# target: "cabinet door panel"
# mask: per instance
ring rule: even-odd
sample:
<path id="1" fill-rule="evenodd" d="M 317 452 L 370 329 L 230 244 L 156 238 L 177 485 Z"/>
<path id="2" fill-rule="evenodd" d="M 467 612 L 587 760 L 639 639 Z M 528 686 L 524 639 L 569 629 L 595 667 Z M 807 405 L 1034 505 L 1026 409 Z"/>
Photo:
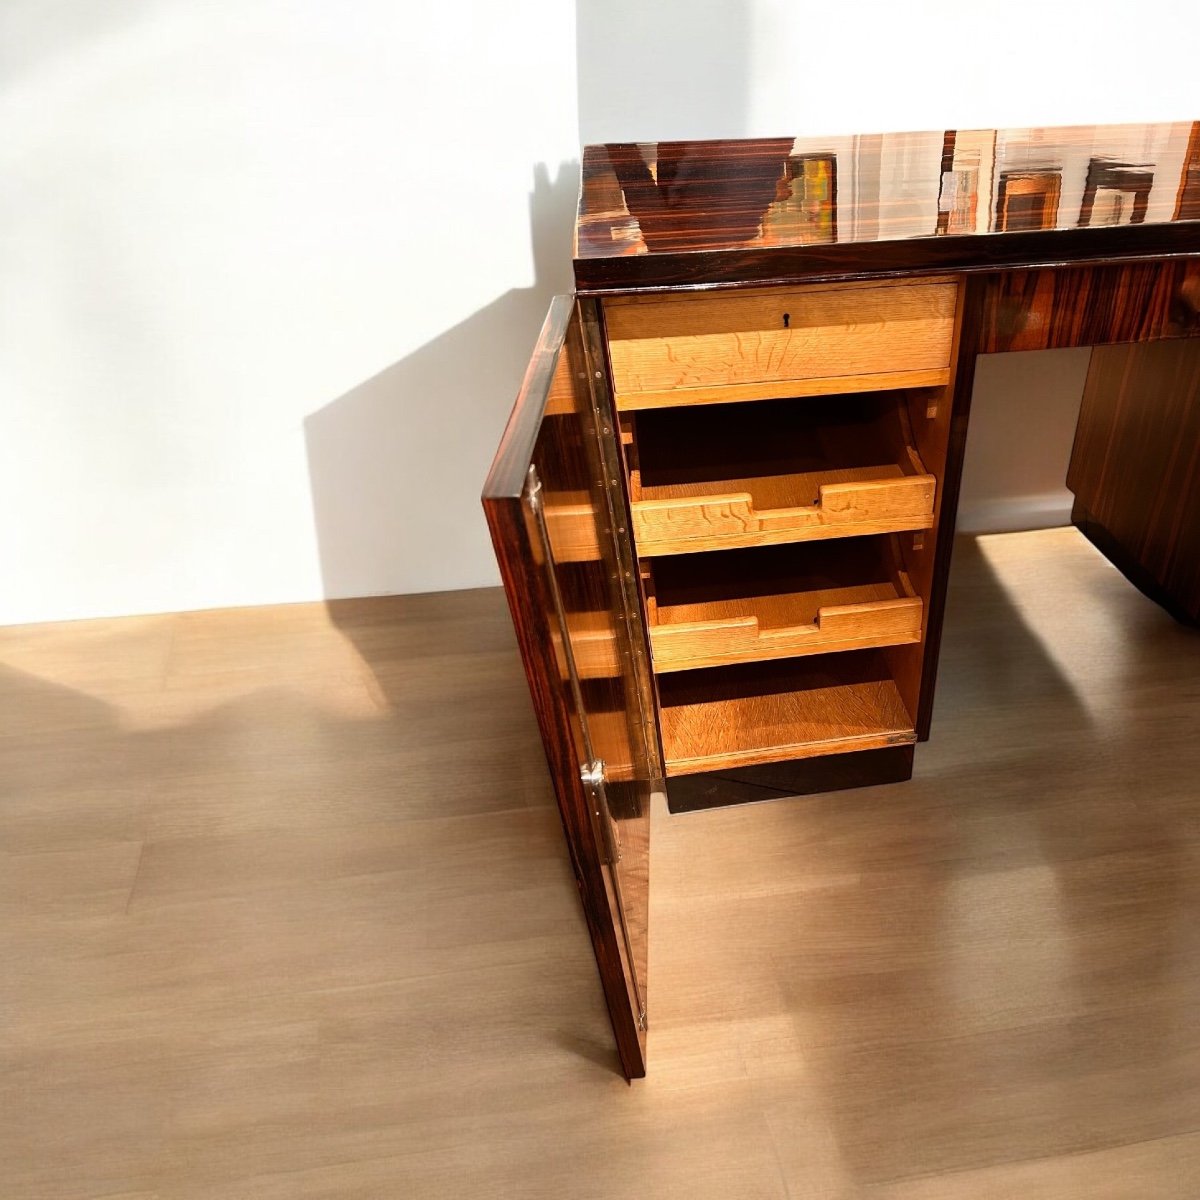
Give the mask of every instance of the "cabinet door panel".
<path id="1" fill-rule="evenodd" d="M 627 506 L 619 484 L 609 396 L 603 387 L 602 367 L 585 336 L 583 302 L 558 296 L 552 305 L 484 490 L 483 502 L 514 623 L 622 1065 L 628 1078 L 645 1074 L 645 1051 L 650 795 L 661 783 L 661 765 L 649 692 L 648 652 L 629 555 Z"/>

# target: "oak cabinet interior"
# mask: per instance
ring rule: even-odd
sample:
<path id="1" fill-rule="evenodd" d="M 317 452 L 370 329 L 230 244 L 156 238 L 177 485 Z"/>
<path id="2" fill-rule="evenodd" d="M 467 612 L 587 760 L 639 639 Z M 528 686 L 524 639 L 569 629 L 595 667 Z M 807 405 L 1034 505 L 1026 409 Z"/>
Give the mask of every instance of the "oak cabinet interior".
<path id="1" fill-rule="evenodd" d="M 672 403 L 658 393 L 623 406 L 616 392 L 616 419 L 659 708 L 666 777 L 881 748 L 916 742 L 925 615 L 935 576 L 931 568 L 940 484 L 946 472 L 957 285 L 941 282 L 917 286 L 797 288 L 603 306 L 616 386 L 659 388 L 674 370 L 687 399 Z M 937 372 L 938 383 L 904 384 L 917 369 Z M 871 386 L 845 387 L 856 371 L 867 371 Z M 805 375 L 799 395 L 781 395 L 784 384 Z M 648 321 L 658 338 L 639 338 L 638 317 Z M 763 328 L 773 321 L 775 345 L 764 346 Z M 831 346 L 812 339 L 812 329 L 830 336 Z"/>

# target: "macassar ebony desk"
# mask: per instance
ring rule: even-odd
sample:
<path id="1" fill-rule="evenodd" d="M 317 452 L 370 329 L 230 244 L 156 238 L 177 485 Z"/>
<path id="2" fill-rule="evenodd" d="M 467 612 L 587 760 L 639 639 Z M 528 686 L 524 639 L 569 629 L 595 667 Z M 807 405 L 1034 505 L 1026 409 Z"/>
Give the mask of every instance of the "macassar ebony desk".
<path id="1" fill-rule="evenodd" d="M 987 352 L 1094 346 L 1067 482 L 1075 496 L 1074 523 L 1138 586 L 1182 620 L 1200 620 L 1200 122 L 1180 124 L 591 146 L 585 149 L 574 255 L 576 294 L 554 300 L 485 487 L 484 500 L 624 1071 L 645 1074 L 650 793 L 665 788 L 672 810 L 910 778 L 915 744 L 929 736 L 945 595 L 976 357 Z"/>

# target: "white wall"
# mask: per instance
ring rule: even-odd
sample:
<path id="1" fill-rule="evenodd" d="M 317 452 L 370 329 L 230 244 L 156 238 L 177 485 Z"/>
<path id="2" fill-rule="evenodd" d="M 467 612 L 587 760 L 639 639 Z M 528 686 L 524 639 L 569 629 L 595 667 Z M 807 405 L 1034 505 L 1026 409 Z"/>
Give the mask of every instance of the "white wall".
<path id="1" fill-rule="evenodd" d="M 987 355 L 978 358 L 957 523 L 959 532 L 976 533 L 1055 527 L 1069 523 L 1073 497 L 1064 484 L 1090 357 L 1087 347 L 1061 350 Z"/>
<path id="2" fill-rule="evenodd" d="M 569 228 L 576 187 L 577 128 L 573 10 L 559 0 L 510 5 L 248 0 L 200 4 L 187 0 L 5 0 L 0 18 L 0 623 L 491 584 L 497 580 L 477 495 L 550 294 L 569 285 Z M 539 228 L 534 259 L 530 206 Z"/>
<path id="3" fill-rule="evenodd" d="M 476 496 L 550 293 L 570 286 L 568 241 L 578 141 L 1194 118 L 1200 109 L 1193 59 L 1200 18 L 1192 4 L 1092 2 L 1086 9 L 1015 0 L 1002 11 L 959 3 L 802 5 L 790 0 L 578 0 L 578 80 L 575 11 L 563 0 L 518 5 L 246 0 L 5 0 L 0 18 L 0 623 L 490 584 L 497 580 Z M 1066 429 L 1077 397 L 1058 395 L 1039 406 L 1039 418 Z M 989 401 L 981 397 L 972 455 L 1005 449 L 983 434 Z M 1004 477 L 1002 456 L 967 477 L 988 479 L 981 505 Z M 1058 465 L 1012 485 L 1017 499 L 1038 493 Z"/>
<path id="4" fill-rule="evenodd" d="M 580 124 L 583 141 L 832 134 L 956 128 L 1197 119 L 1200 97 L 1195 58 L 1200 11 L 1191 0 L 1091 0 L 1085 5 L 1039 0 L 1011 0 L 1002 7 L 945 0 L 903 4 L 888 0 L 820 4 L 781 0 L 578 0 Z"/>

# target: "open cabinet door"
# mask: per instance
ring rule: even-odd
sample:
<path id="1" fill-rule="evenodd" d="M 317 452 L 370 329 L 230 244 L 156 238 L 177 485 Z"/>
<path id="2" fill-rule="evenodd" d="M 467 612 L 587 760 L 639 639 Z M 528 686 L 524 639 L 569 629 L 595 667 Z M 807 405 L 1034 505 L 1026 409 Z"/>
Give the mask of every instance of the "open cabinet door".
<path id="1" fill-rule="evenodd" d="M 661 785 L 661 763 L 650 696 L 649 655 L 630 555 L 627 515 L 594 312 L 585 301 L 562 295 L 553 302 L 484 489 L 483 502 L 512 615 L 622 1065 L 627 1078 L 645 1075 L 650 794 Z"/>

